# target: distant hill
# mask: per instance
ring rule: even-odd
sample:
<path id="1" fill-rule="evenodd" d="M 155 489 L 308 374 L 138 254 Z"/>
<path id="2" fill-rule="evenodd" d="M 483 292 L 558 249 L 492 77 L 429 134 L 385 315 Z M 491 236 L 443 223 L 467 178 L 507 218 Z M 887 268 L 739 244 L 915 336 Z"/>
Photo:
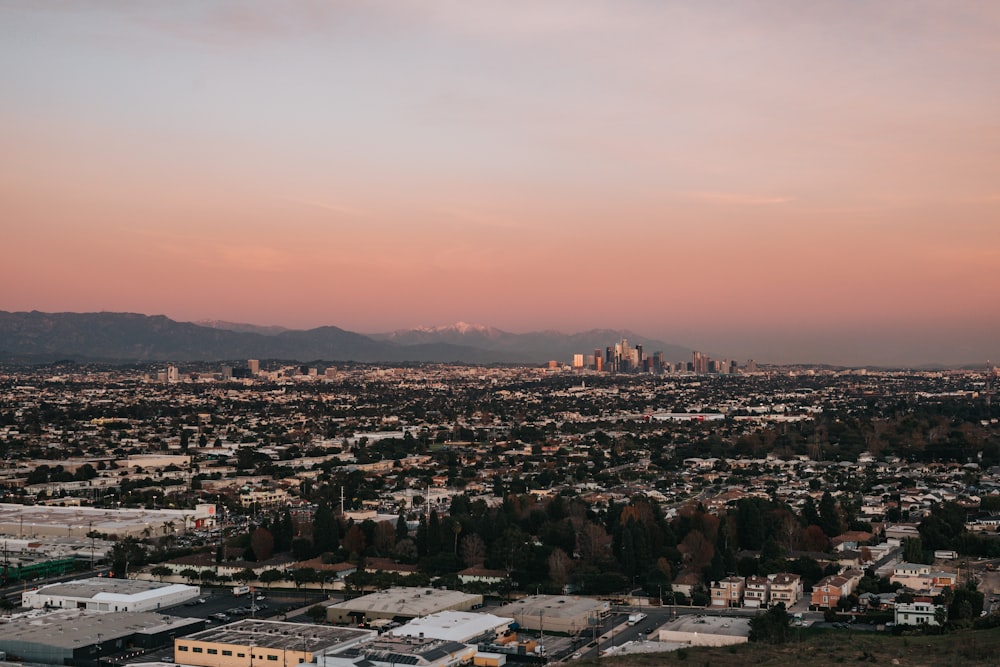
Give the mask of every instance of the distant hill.
<path id="1" fill-rule="evenodd" d="M 218 320 L 203 320 L 192 323 L 196 325 L 211 328 L 246 333 L 256 333 L 264 335 L 276 335 L 290 330 L 286 328 L 278 326 L 262 326 L 244 323 L 237 323 Z"/>
<path id="2" fill-rule="evenodd" d="M 126 362 L 143 361 L 214 361 L 253 358 L 266 359 L 380 362 L 541 363 L 551 359 L 569 362 L 574 353 L 588 353 L 627 337 L 631 343 L 644 343 L 649 354 L 662 349 L 670 361 L 689 358 L 688 349 L 649 340 L 627 331 L 593 331 L 570 335 L 553 332 L 512 334 L 489 327 L 459 325 L 368 336 L 329 326 L 306 330 L 282 330 L 278 327 L 259 327 L 212 321 L 210 326 L 175 321 L 161 315 L 151 316 L 132 313 L 57 313 L 0 311 L 0 359 L 36 363 L 59 360 Z"/>

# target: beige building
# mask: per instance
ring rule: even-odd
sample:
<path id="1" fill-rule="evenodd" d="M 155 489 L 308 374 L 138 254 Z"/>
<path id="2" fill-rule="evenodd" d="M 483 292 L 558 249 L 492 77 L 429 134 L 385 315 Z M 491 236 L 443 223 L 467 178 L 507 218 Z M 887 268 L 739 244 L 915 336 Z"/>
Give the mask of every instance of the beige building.
<path id="1" fill-rule="evenodd" d="M 660 642 L 678 643 L 693 646 L 725 646 L 749 642 L 750 624 L 748 618 L 686 615 L 679 617 L 660 629 L 657 637 Z"/>
<path id="2" fill-rule="evenodd" d="M 755 608 L 759 608 L 767 606 L 770 598 L 770 582 L 768 578 L 764 576 L 751 576 L 746 578 L 746 583 L 744 593 L 744 606 Z"/>
<path id="3" fill-rule="evenodd" d="M 796 574 L 786 573 L 778 573 L 767 576 L 770 582 L 770 603 L 775 605 L 780 602 L 784 604 L 786 608 L 789 608 L 800 600 L 803 595 L 803 584 L 800 576 Z"/>
<path id="4" fill-rule="evenodd" d="M 712 583 L 711 588 L 711 605 L 717 607 L 736 607 L 741 606 L 745 585 L 745 580 L 741 577 L 731 576 L 726 578 Z"/>
<path id="5" fill-rule="evenodd" d="M 375 619 L 406 619 L 424 616 L 447 610 L 468 611 L 481 607 L 483 603 L 483 596 L 444 589 L 419 588 L 415 587 L 395 587 L 386 590 L 373 593 L 332 605 L 327 608 L 327 620 L 333 623 L 348 623 L 359 624 Z"/>
<path id="6" fill-rule="evenodd" d="M 591 598 L 571 596 L 537 595 L 523 598 L 494 611 L 497 616 L 513 618 L 520 627 L 535 631 L 574 634 L 588 630 L 597 619 L 603 618 L 611 612 L 610 602 Z"/>
<path id="7" fill-rule="evenodd" d="M 317 655 L 333 647 L 346 648 L 359 643 L 369 641 L 377 634 L 373 631 L 354 628 L 330 627 L 296 623 L 246 619 L 220 627 L 206 630 L 174 640 L 174 663 L 202 667 L 287 667 L 304 663 L 315 663 Z"/>

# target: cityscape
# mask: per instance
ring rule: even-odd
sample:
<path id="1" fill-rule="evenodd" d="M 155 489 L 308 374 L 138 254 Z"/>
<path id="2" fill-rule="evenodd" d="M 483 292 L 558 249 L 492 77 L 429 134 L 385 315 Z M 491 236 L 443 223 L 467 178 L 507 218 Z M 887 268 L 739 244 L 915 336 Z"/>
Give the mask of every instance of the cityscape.
<path id="1" fill-rule="evenodd" d="M 0 249 L 0 667 L 588 667 L 844 665 L 1000 666 L 1000 159 L 1000 3 L 954 0 L 659 2 L 636 0 L 411 0 L 404 2 L 217 0 L 135 2 L 0 1 Z"/>
<path id="2" fill-rule="evenodd" d="M 342 361 L 322 367 L 259 359 L 213 363 L 112 366 L 69 362 L 4 367 L 0 380 L 0 444 L 6 464 L 0 474 L 5 629 L 0 646 L 10 660 L 137 665 L 163 661 L 212 667 L 221 651 L 329 664 L 414 660 L 431 664 L 568 662 L 660 651 L 676 656 L 693 647 L 780 642 L 794 631 L 898 637 L 934 630 L 985 632 L 1000 615 L 1000 410 L 993 400 L 998 370 L 893 371 L 740 365 L 693 352 L 691 362 L 659 362 L 625 340 L 571 360 L 538 365 L 365 364 Z M 75 631 L 53 642 L 54 628 L 71 626 Z"/>

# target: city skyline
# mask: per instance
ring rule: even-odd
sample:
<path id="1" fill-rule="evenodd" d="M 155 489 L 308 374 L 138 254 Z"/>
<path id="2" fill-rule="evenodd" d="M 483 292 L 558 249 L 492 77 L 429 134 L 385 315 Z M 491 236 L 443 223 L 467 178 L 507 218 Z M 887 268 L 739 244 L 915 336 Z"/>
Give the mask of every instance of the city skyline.
<path id="1" fill-rule="evenodd" d="M 862 365 L 964 364 L 1000 358 L 1000 313 L 994 305 L 1000 255 L 1000 8 L 982 2 L 889 2 L 845 8 L 841 2 L 773 2 L 712 6 L 697 2 L 648 3 L 302 3 L 278 9 L 262 2 L 179 2 L 160 5 L 13 2 L 0 5 L 0 79 L 6 91 L 0 126 L 5 260 L 0 266 L 0 311 L 161 313 L 181 322 L 214 319 L 302 329 L 330 325 L 369 334 L 466 320 L 510 331 L 619 329 L 745 361 Z"/>

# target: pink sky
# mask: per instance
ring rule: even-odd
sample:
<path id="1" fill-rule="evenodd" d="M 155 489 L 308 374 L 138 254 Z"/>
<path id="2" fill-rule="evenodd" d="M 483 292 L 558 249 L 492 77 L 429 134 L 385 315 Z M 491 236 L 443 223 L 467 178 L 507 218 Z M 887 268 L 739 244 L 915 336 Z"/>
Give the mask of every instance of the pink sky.
<path id="1" fill-rule="evenodd" d="M 363 333 L 470 320 L 513 331 L 618 327 L 724 355 L 770 360 L 851 363 L 958 363 L 1000 358 L 1000 4 L 985 2 L 589 2 L 304 2 L 289 4 L 197 1 L 161 3 L 12 2 L 1 5 L 0 201 L 3 207 L 0 310 L 135 311 L 186 320 L 217 319 L 299 327 L 331 324 Z"/>

